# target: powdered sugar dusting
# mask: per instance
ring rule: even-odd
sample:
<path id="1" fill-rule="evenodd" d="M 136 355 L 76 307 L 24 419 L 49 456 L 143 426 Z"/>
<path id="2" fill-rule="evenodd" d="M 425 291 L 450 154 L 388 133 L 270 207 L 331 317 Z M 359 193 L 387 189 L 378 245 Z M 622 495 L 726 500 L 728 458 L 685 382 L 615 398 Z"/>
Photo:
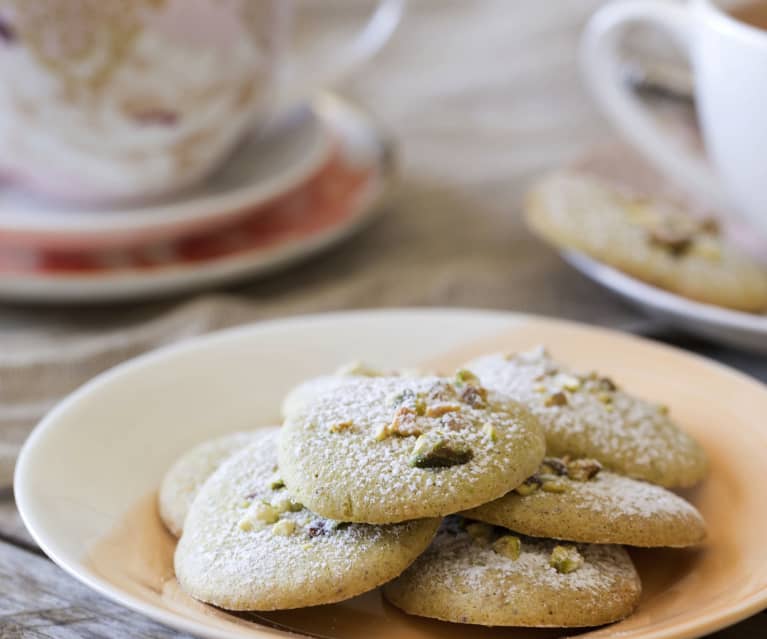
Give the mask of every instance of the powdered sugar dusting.
<path id="1" fill-rule="evenodd" d="M 374 587 L 400 573 L 428 543 L 437 525 L 435 521 L 415 521 L 389 526 L 375 526 L 360 524 L 342 525 L 318 516 L 304 508 L 283 512 L 279 520 L 295 522 L 295 531 L 288 535 L 275 534 L 271 525 L 245 530 L 240 525 L 251 504 L 273 501 L 275 495 L 284 490 L 269 487 L 277 473 L 276 428 L 262 432 L 252 445 L 223 464 L 203 487 L 191 507 L 176 554 L 176 572 L 182 586 L 195 597 L 230 609 L 262 609 L 289 608 L 327 602 L 349 597 Z M 317 523 L 322 531 L 309 531 Z"/>
<path id="2" fill-rule="evenodd" d="M 473 539 L 461 525 L 456 526 L 449 518 L 442 526 L 431 546 L 397 581 L 411 592 L 416 592 L 419 586 L 441 591 L 477 593 L 491 592 L 495 595 L 502 591 L 506 604 L 513 604 L 527 593 L 546 591 L 551 594 L 572 592 L 591 593 L 596 597 L 603 598 L 608 608 L 612 597 L 626 597 L 622 586 L 619 593 L 612 593 L 613 587 L 634 581 L 638 590 L 638 577 L 627 553 L 620 546 L 608 545 L 574 544 L 585 562 L 572 573 L 560 573 L 549 564 L 551 552 L 559 542 L 523 537 L 519 557 L 515 560 L 493 551 L 492 545 Z"/>
<path id="3" fill-rule="evenodd" d="M 484 385 L 497 392 L 506 394 L 528 407 L 540 420 L 546 434 L 548 453 L 556 455 L 570 454 L 577 457 L 592 457 L 618 472 L 664 485 L 690 485 L 703 477 L 706 468 L 705 455 L 696 442 L 673 423 L 662 406 L 642 400 L 620 390 L 609 388 L 609 380 L 595 376 L 578 375 L 553 359 L 540 347 L 529 352 L 509 357 L 499 354 L 486 355 L 466 364 L 481 380 Z"/>
<path id="4" fill-rule="evenodd" d="M 484 407 L 476 407 L 460 399 L 461 390 L 442 378 L 428 376 L 421 378 L 349 378 L 325 388 L 286 420 L 280 446 L 280 460 L 286 481 L 293 492 L 314 509 L 345 519 L 360 521 L 394 521 L 449 513 L 493 499 L 507 492 L 535 470 L 543 455 L 543 440 L 538 424 L 525 409 L 502 396 L 490 394 Z M 410 464 L 416 436 L 388 436 L 377 442 L 376 435 L 382 427 L 392 423 L 398 410 L 397 397 L 422 395 L 435 405 L 444 402 L 459 405 L 460 410 L 450 415 L 459 415 L 465 426 L 454 429 L 442 416 L 414 418 L 420 432 L 439 432 L 456 445 L 471 450 L 470 462 L 445 468 L 416 468 Z M 334 425 L 344 424 L 343 432 L 334 432 Z"/>

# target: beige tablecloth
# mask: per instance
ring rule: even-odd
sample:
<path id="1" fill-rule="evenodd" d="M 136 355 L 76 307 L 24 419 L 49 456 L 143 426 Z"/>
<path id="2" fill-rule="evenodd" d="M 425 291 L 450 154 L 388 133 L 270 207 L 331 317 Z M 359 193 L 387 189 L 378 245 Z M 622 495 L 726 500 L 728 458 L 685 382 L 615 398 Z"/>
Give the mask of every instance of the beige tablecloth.
<path id="1" fill-rule="evenodd" d="M 590 147 L 608 140 L 612 135 L 586 94 L 576 67 L 576 47 L 582 24 L 602 0 L 415 0 L 401 30 L 383 54 L 343 90 L 375 112 L 400 143 L 402 177 L 387 215 L 343 247 L 263 281 L 242 284 L 228 292 L 154 304 L 131 304 L 108 308 L 28 309 L 0 308 L 0 484 L 9 481 L 14 457 L 30 428 L 55 401 L 98 372 L 143 351 L 204 332 L 257 319 L 332 309 L 422 305 L 489 307 L 555 315 L 626 328 L 638 327 L 643 320 L 608 294 L 563 265 L 555 253 L 533 239 L 523 228 L 519 210 L 526 186 L 540 172 L 572 160 Z"/>

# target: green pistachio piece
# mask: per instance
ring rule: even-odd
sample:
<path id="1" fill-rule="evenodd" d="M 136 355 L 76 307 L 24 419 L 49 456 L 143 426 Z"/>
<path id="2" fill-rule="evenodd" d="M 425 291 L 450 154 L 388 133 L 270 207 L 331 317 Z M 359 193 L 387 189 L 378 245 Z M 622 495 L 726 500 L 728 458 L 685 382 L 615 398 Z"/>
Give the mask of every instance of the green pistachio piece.
<path id="1" fill-rule="evenodd" d="M 411 453 L 410 465 L 419 468 L 439 468 L 465 464 L 472 460 L 473 454 L 471 450 L 459 444 L 449 442 L 437 433 L 428 433 L 418 437 Z"/>
<path id="2" fill-rule="evenodd" d="M 277 490 L 281 489 L 285 487 L 285 485 L 284 481 L 280 478 L 274 478 L 269 484 L 269 488 L 273 490 Z"/>
<path id="3" fill-rule="evenodd" d="M 556 392 L 548 397 L 544 405 L 548 407 L 555 406 L 563 406 L 569 404 L 566 395 L 562 392 Z"/>
<path id="4" fill-rule="evenodd" d="M 594 459 L 579 459 L 568 462 L 567 467 L 567 474 L 570 479 L 577 481 L 587 481 L 595 477 L 602 469 L 601 463 Z"/>
<path id="5" fill-rule="evenodd" d="M 496 540 L 492 546 L 494 551 L 499 554 L 515 561 L 519 558 L 521 550 L 521 542 L 520 538 L 513 535 L 503 535 Z"/>
<path id="6" fill-rule="evenodd" d="M 515 488 L 515 492 L 522 496 L 527 496 L 532 494 L 540 488 L 542 484 L 541 480 L 539 479 L 537 475 L 533 475 L 525 480 L 523 483 Z"/>
<path id="7" fill-rule="evenodd" d="M 455 375 L 456 383 L 461 384 L 471 382 L 475 382 L 479 381 L 478 377 L 470 371 L 466 369 L 459 369 Z"/>
<path id="8" fill-rule="evenodd" d="M 561 459 L 553 457 L 545 457 L 539 470 L 539 474 L 549 474 L 561 476 L 566 475 L 568 469 L 565 461 Z"/>
<path id="9" fill-rule="evenodd" d="M 582 566 L 584 560 L 582 556 L 578 551 L 576 547 L 572 546 L 556 545 L 550 556 L 549 564 L 559 572 L 565 574 L 572 573 Z"/>
<path id="10" fill-rule="evenodd" d="M 276 522 L 279 518 L 279 511 L 270 504 L 264 503 L 257 503 L 253 509 L 252 518 L 257 521 L 269 524 Z"/>
<path id="11" fill-rule="evenodd" d="M 278 536 L 288 536 L 292 535 L 295 530 L 297 526 L 295 522 L 290 520 L 282 519 L 274 524 L 272 527 L 272 534 Z"/>
<path id="12" fill-rule="evenodd" d="M 569 490 L 569 486 L 561 479 L 557 478 L 552 478 L 554 479 L 543 480 L 541 488 L 544 492 L 555 493 L 564 493 Z"/>

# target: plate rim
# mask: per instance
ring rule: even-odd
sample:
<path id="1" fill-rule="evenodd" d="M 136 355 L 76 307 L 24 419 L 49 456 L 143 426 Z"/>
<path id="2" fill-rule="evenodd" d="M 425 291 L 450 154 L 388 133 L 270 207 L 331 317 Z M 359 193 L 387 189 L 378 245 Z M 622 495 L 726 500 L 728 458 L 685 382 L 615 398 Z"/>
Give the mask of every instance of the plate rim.
<path id="1" fill-rule="evenodd" d="M 767 338 L 767 315 L 748 313 L 697 301 L 647 283 L 580 251 L 573 249 L 561 249 L 560 254 L 564 260 L 578 271 L 613 291 L 643 304 L 698 321 L 702 319 L 707 322 L 741 330 L 763 333 Z M 695 318 L 694 313 L 700 314 Z"/>
<path id="2" fill-rule="evenodd" d="M 201 627 L 198 623 L 159 609 L 79 569 L 78 563 L 51 551 L 46 538 L 30 519 L 30 502 L 35 498 L 27 494 L 26 482 L 27 468 L 32 463 L 36 442 L 56 426 L 59 416 L 103 386 L 133 370 L 138 370 L 178 354 L 214 348 L 217 343 L 240 339 L 276 328 L 287 330 L 305 329 L 319 322 L 330 323 L 349 321 L 378 321 L 395 316 L 440 318 L 447 314 L 457 318 L 507 321 L 513 323 L 539 322 L 603 333 L 638 343 L 644 346 L 693 360 L 696 365 L 733 378 L 761 393 L 767 393 L 767 386 L 757 379 L 730 366 L 680 348 L 619 330 L 576 321 L 511 311 L 454 307 L 395 307 L 393 308 L 324 312 L 264 320 L 199 335 L 134 357 L 99 374 L 79 387 L 56 404 L 34 428 L 21 449 L 14 473 L 14 496 L 22 521 L 34 540 L 50 559 L 74 578 L 111 600 L 169 626 L 206 637 L 240 637 L 221 630 Z M 685 622 L 680 626 L 652 631 L 641 635 L 642 639 L 692 639 L 724 628 L 758 613 L 767 607 L 767 585 L 722 611 L 713 611 Z M 268 638 L 278 633 L 283 636 L 295 636 L 292 632 L 267 626 L 262 629 L 252 629 L 253 636 Z"/>

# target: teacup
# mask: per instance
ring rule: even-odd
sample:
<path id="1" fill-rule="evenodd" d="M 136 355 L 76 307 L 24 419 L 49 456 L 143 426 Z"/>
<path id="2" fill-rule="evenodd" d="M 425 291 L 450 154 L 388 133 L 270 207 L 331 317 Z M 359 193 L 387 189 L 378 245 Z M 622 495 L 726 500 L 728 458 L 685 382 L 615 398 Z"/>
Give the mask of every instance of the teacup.
<path id="1" fill-rule="evenodd" d="M 767 139 L 767 32 L 737 19 L 729 13 L 745 3 L 741 0 L 690 0 L 686 5 L 656 0 L 626 0 L 606 5 L 593 16 L 582 41 L 582 63 L 593 92 L 602 108 L 629 141 L 650 161 L 703 203 L 722 210 L 734 209 L 767 235 L 767 163 L 764 159 Z M 695 100 L 709 162 L 677 143 L 661 130 L 623 82 L 620 73 L 620 40 L 626 29 L 640 23 L 654 25 L 666 31 L 689 59 L 694 76 Z"/>
<path id="2" fill-rule="evenodd" d="M 297 10 L 291 0 L 0 0 L 0 176 L 57 199 L 91 202 L 153 197 L 191 185 L 215 169 L 247 133 L 267 122 L 271 117 L 358 66 L 388 40 L 399 20 L 405 0 L 382 0 L 359 35 L 324 60 L 291 52 L 288 34 Z"/>

